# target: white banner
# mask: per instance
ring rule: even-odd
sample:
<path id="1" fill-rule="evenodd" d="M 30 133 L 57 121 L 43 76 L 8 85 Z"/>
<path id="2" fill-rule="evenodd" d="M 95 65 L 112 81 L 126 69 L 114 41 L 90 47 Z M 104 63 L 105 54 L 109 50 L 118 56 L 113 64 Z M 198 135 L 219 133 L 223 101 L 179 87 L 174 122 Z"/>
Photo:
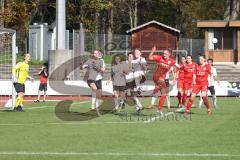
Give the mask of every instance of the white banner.
<path id="1" fill-rule="evenodd" d="M 215 84 L 216 94 L 218 96 L 240 96 L 240 82 L 233 82 L 221 81 L 219 86 L 217 83 Z M 40 82 L 38 81 L 34 81 L 33 83 L 29 81 L 26 81 L 25 86 L 25 95 L 37 95 Z M 91 91 L 85 81 L 65 81 L 65 89 L 67 85 L 76 86 L 76 90 L 79 87 L 85 88 L 84 93 L 78 94 L 81 95 L 90 95 Z M 0 81 L 0 95 L 11 95 L 12 93 L 11 87 L 12 83 L 11 81 Z M 142 88 L 144 91 L 141 95 L 145 96 L 149 96 L 154 88 L 154 86 L 152 82 L 145 82 L 150 85 L 143 85 Z M 113 87 L 111 83 L 107 85 L 107 81 L 103 81 L 102 84 L 102 88 L 105 93 L 103 94 L 106 95 L 112 95 L 113 93 Z M 61 93 L 62 84 L 61 84 L 58 89 L 60 92 L 58 92 L 53 89 L 48 85 L 48 90 L 47 94 L 50 95 L 67 95 L 62 93 Z M 171 89 L 170 95 L 172 96 L 176 96 L 177 94 L 177 86 L 175 85 L 173 86 L 171 81 L 170 84 L 170 91 Z M 61 83 L 57 81 L 53 83 L 59 83 L 59 84 Z M 69 95 L 73 95 L 75 94 L 71 94 Z"/>

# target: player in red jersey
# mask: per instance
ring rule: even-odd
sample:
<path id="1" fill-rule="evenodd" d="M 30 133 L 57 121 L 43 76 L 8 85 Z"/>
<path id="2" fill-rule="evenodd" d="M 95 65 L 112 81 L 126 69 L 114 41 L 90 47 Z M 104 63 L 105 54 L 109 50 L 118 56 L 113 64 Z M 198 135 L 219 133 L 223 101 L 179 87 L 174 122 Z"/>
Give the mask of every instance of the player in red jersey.
<path id="1" fill-rule="evenodd" d="M 187 101 L 188 92 L 189 92 L 191 96 L 191 94 L 193 87 L 196 84 L 192 83 L 195 82 L 196 75 L 195 74 L 196 65 L 193 61 L 192 63 L 192 59 L 191 55 L 188 55 L 186 58 L 186 64 L 184 66 L 184 79 L 183 88 L 184 92 L 183 94 L 182 103 L 183 107 L 185 107 L 186 99 Z"/>
<path id="2" fill-rule="evenodd" d="M 211 115 L 211 111 L 209 102 L 207 97 L 208 85 L 208 76 L 211 75 L 211 66 L 207 64 L 204 56 L 200 56 L 199 58 L 199 62 L 200 64 L 196 66 L 196 84 L 193 89 L 192 94 L 188 102 L 185 112 L 185 114 L 188 114 L 194 100 L 194 99 L 199 92 L 201 91 L 202 93 L 202 98 L 207 109 L 209 115 Z"/>
<path id="3" fill-rule="evenodd" d="M 178 100 L 178 107 L 182 107 L 183 90 L 184 78 L 184 68 L 183 68 L 186 62 L 186 57 L 181 57 L 181 65 L 180 63 L 181 68 L 177 68 L 176 73 L 177 82 L 178 96 L 177 94 Z"/>
<path id="4" fill-rule="evenodd" d="M 43 100 L 44 103 L 46 99 L 47 90 L 47 86 L 48 76 L 47 68 L 44 64 L 41 69 L 36 75 L 38 75 L 40 78 L 40 83 L 38 93 L 38 97 L 36 101 L 33 102 L 40 102 L 41 92 L 44 91 Z"/>
<path id="5" fill-rule="evenodd" d="M 165 50 L 163 51 L 163 55 L 153 55 L 156 50 L 156 49 L 155 45 L 152 49 L 152 51 L 149 55 L 148 59 L 154 61 L 157 63 L 157 67 L 154 74 L 153 75 L 153 80 L 155 84 L 155 87 L 154 92 L 156 93 L 159 91 L 161 91 L 161 96 L 159 100 L 158 112 L 161 114 L 162 114 L 162 108 L 164 104 L 166 97 L 167 96 L 169 92 L 168 85 L 169 85 L 166 81 L 166 75 L 169 71 L 172 66 L 175 66 L 179 68 L 181 67 L 171 58 L 170 57 L 170 52 L 169 50 Z"/>

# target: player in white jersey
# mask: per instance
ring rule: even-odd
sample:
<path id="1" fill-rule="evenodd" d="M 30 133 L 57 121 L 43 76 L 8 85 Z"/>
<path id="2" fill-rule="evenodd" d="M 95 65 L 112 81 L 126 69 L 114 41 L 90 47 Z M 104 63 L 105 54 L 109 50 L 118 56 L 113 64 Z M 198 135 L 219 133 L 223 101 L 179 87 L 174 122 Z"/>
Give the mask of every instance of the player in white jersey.
<path id="1" fill-rule="evenodd" d="M 121 55 L 115 55 L 113 58 L 112 62 L 111 71 L 111 77 L 109 78 L 108 85 L 110 81 L 112 81 L 113 87 L 114 96 L 114 100 L 115 106 L 114 105 L 115 111 L 119 111 L 125 107 L 125 97 L 126 83 L 126 79 L 125 74 L 126 76 L 125 67 L 125 62 L 124 64 L 120 56 Z M 120 103 L 119 105 L 119 101 L 120 99 Z"/>
<path id="2" fill-rule="evenodd" d="M 145 74 L 145 73 L 147 69 L 147 63 L 144 57 L 142 57 L 142 53 L 141 52 L 139 49 L 135 49 L 134 52 L 134 60 L 132 60 L 132 62 L 133 68 L 135 81 L 136 85 L 136 89 L 141 89 L 140 86 L 141 84 L 145 82 L 146 79 Z"/>
<path id="3" fill-rule="evenodd" d="M 128 56 L 128 60 L 126 61 L 124 65 L 125 65 L 125 69 L 127 74 L 125 75 L 126 79 L 126 96 L 128 91 L 129 92 L 130 91 L 131 98 L 132 98 L 135 104 L 135 106 L 137 113 L 141 113 L 140 112 L 143 107 L 138 98 L 136 94 L 136 92 L 134 92 L 134 88 L 136 88 L 136 85 L 134 73 L 134 68 L 132 67 L 134 67 L 132 62 L 134 58 L 133 53 L 129 53 Z"/>
<path id="4" fill-rule="evenodd" d="M 170 87 L 169 84 L 170 86 L 169 81 L 169 77 L 170 71 L 173 79 L 173 84 L 174 86 L 176 82 L 176 78 L 173 67 L 172 66 L 170 70 L 166 75 L 166 79 L 165 81 L 168 86 L 169 87 Z M 154 92 L 151 98 L 151 103 L 148 108 L 149 109 L 153 109 L 154 107 L 154 105 L 156 101 L 158 96 L 157 97 L 157 92 L 155 95 Z M 171 103 L 170 102 L 170 97 L 169 92 L 167 96 L 166 95 L 167 103 L 167 109 L 170 110 Z"/>
<path id="5" fill-rule="evenodd" d="M 212 74 L 210 76 L 209 74 L 208 81 L 208 89 L 210 92 L 212 96 L 212 100 L 215 108 L 217 107 L 217 100 L 215 90 L 215 86 L 214 88 L 215 81 L 217 81 L 219 86 L 220 84 L 220 82 L 217 75 L 217 71 L 215 67 L 213 67 L 213 59 L 209 58 L 207 61 L 207 63 L 211 66 L 211 70 Z M 200 97 L 199 106 L 200 108 L 203 102 L 202 97 L 201 99 L 201 94 Z"/>
<path id="6" fill-rule="evenodd" d="M 89 73 L 88 76 L 87 82 L 92 91 L 92 104 L 91 108 L 92 110 L 96 109 L 97 113 L 100 115 L 98 107 L 99 107 L 99 101 L 101 97 L 102 87 L 102 75 L 105 70 L 105 64 L 102 58 L 101 59 L 102 55 L 101 52 L 97 50 L 94 50 L 92 54 L 92 58 L 88 59 L 81 67 L 81 69 L 87 68 Z"/>
<path id="7" fill-rule="evenodd" d="M 103 75 L 104 70 L 105 72 L 106 66 L 106 65 L 103 58 L 103 54 L 99 51 L 98 50 L 99 54 L 99 58 L 102 63 L 102 68 L 100 72 L 99 71 L 95 80 L 97 82 L 98 82 L 102 83 Z M 93 97 L 92 100 L 92 109 L 94 109 L 93 105 L 94 106 L 95 105 L 97 109 L 100 105 L 100 99 L 98 98 L 94 99 Z M 101 97 L 102 95 L 102 87 L 101 87 L 97 89 L 97 96 L 95 97 Z"/>

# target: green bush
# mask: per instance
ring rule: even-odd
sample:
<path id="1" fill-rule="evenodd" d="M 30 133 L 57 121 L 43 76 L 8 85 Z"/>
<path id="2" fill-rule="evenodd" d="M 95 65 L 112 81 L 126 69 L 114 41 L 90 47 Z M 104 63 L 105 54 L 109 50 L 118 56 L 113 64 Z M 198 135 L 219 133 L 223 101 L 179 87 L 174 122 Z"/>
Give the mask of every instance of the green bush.
<path id="1" fill-rule="evenodd" d="M 103 57 L 103 58 L 106 64 L 111 64 L 112 62 L 112 60 L 114 56 L 112 55 L 106 55 L 104 56 Z M 121 56 L 122 61 L 125 61 L 126 60 L 126 56 L 122 54 L 119 54 L 120 58 Z"/>

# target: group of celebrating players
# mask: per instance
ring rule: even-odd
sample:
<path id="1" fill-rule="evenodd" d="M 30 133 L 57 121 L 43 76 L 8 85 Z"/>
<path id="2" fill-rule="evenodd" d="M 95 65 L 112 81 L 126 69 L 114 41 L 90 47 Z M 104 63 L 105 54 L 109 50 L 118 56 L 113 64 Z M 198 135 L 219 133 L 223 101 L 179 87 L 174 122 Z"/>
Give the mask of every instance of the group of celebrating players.
<path id="1" fill-rule="evenodd" d="M 169 72 L 173 72 L 173 85 L 177 80 L 178 96 L 178 106 L 185 110 L 185 115 L 189 114 L 190 109 L 197 94 L 201 91 L 201 98 L 200 105 L 203 100 L 209 115 L 212 114 L 207 96 L 208 88 L 212 94 L 214 105 L 216 108 L 216 98 L 214 86 L 214 82 L 217 78 L 216 70 L 212 65 L 213 60 L 211 59 L 206 60 L 204 56 L 200 54 L 198 63 L 193 62 L 190 54 L 185 57 L 181 57 L 181 61 L 180 64 L 176 63 L 174 59 L 171 56 L 170 50 L 164 50 L 162 55 L 153 55 L 156 51 L 155 45 L 148 57 L 148 61 L 155 61 L 156 67 L 153 77 L 153 81 L 155 85 L 152 95 L 152 102 L 148 108 L 152 109 L 157 94 L 161 91 L 161 95 L 159 99 L 158 109 L 158 113 L 162 115 L 163 114 L 162 110 L 166 97 L 168 101 L 168 108 L 170 107 L 169 86 Z M 148 69 L 148 65 L 146 60 L 139 49 L 135 49 L 134 51 L 129 53 L 126 62 L 121 55 L 116 55 L 113 57 L 111 69 L 111 75 L 107 83 L 108 84 L 112 81 L 114 97 L 114 107 L 115 111 L 119 111 L 125 107 L 126 98 L 129 93 L 135 104 L 136 110 L 139 113 L 144 108 L 138 98 L 138 96 L 141 91 L 141 84 L 146 81 L 145 75 Z M 85 62 L 81 67 L 82 69 L 87 67 L 89 74 L 87 82 L 92 91 L 92 110 L 99 110 L 99 100 L 101 96 L 103 74 L 106 70 L 105 64 L 101 52 L 95 50 L 93 53 L 93 58 Z M 190 97 L 187 104 L 186 104 L 188 96 Z M 211 86 L 208 85 L 210 81 Z"/>

